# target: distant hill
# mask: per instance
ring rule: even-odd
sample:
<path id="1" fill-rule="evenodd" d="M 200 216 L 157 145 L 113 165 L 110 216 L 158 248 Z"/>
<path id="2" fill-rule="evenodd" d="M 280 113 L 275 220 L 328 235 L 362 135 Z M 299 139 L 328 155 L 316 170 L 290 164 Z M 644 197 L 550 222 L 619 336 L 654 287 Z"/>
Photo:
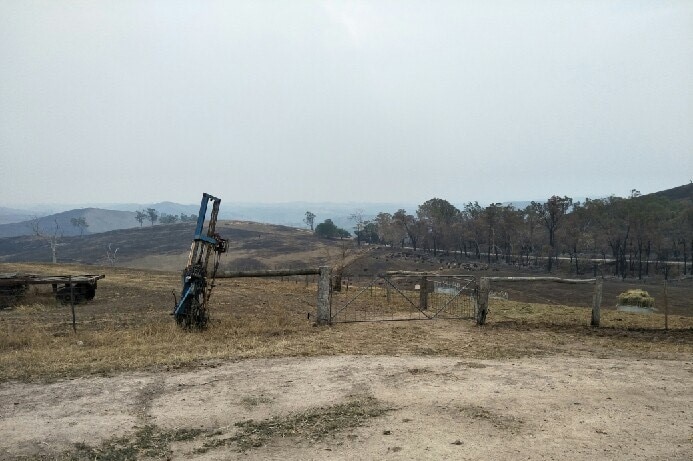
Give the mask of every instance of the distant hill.
<path id="1" fill-rule="evenodd" d="M 693 202 L 693 182 L 688 184 L 684 185 L 670 189 L 649 194 L 646 195 L 663 197 L 672 200 L 682 202 Z"/>
<path id="2" fill-rule="evenodd" d="M 185 266 L 195 228 L 195 223 L 175 223 L 177 224 L 148 226 L 117 230 L 81 236 L 62 237 L 58 251 L 58 261 L 64 263 L 78 262 L 86 264 L 111 265 L 106 253 L 115 254 L 115 265 L 150 269 L 179 270 Z M 341 245 L 354 242 L 321 239 L 306 230 L 274 225 L 236 221 L 219 221 L 216 230 L 229 241 L 229 252 L 222 257 L 221 269 L 244 270 L 315 267 L 324 263 L 339 264 L 343 253 Z M 0 239 L 0 262 L 51 262 L 51 251 L 49 243 L 43 238 L 27 235 Z"/>
<path id="3" fill-rule="evenodd" d="M 31 214 L 29 211 L 3 207 L 0 207 L 0 225 L 10 223 L 16 223 L 24 221 L 31 219 Z"/>
<path id="4" fill-rule="evenodd" d="M 0 238 L 30 235 L 34 234 L 33 228 L 37 225 L 41 232 L 49 234 L 54 234 L 57 222 L 59 233 L 64 236 L 79 236 L 83 230 L 74 226 L 71 219 L 84 217 L 88 226 L 82 233 L 91 234 L 105 232 L 118 229 L 125 229 L 141 226 L 135 219 L 135 212 L 107 210 L 95 208 L 86 208 L 67 211 L 34 219 L 29 219 L 19 222 L 0 225 Z"/>

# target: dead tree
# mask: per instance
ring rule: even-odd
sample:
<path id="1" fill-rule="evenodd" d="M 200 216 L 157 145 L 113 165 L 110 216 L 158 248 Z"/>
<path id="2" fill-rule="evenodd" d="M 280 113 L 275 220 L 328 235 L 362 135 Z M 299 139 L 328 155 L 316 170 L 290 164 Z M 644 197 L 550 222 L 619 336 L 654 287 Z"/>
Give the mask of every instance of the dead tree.
<path id="1" fill-rule="evenodd" d="M 63 244 L 59 243 L 63 236 L 63 232 L 56 218 L 54 221 L 54 227 L 49 231 L 42 230 L 40 226 L 40 218 L 36 217 L 31 222 L 32 232 L 36 235 L 49 243 L 51 250 L 53 264 L 57 264 L 57 247 Z"/>
<path id="2" fill-rule="evenodd" d="M 112 250 L 112 245 L 113 244 L 109 243 L 106 252 L 106 258 L 109 264 L 109 265 L 113 266 L 116 264 L 118 248 L 114 250 Z"/>

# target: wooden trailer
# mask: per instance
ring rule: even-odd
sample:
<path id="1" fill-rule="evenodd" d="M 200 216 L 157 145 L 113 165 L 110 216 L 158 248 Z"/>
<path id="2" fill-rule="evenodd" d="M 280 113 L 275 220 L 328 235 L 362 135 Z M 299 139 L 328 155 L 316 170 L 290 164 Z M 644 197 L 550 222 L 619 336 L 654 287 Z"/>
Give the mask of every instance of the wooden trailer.
<path id="1" fill-rule="evenodd" d="M 98 280 L 105 278 L 105 275 L 95 275 L 91 274 L 81 275 L 40 275 L 21 273 L 2 273 L 0 277 L 0 309 L 16 303 L 24 294 L 30 285 L 51 285 L 55 299 L 64 304 L 77 304 L 91 300 L 95 297 Z"/>

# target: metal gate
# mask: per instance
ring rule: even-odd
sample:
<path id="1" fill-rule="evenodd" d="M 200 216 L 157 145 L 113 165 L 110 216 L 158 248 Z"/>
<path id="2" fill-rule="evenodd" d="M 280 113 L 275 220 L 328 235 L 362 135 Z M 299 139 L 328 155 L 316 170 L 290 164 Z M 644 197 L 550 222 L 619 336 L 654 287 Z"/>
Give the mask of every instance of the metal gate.
<path id="1" fill-rule="evenodd" d="M 356 277 L 343 277 L 334 288 L 332 294 L 330 319 L 332 323 L 388 321 L 449 319 L 475 319 L 476 299 L 476 279 L 472 276 L 459 275 L 415 274 L 382 274 L 372 278 Z"/>

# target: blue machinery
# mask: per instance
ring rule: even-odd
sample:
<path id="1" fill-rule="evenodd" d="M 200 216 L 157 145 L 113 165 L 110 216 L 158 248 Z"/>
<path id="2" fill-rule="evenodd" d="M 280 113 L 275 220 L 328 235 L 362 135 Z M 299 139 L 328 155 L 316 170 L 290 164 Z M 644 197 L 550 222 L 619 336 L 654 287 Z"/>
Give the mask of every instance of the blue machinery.
<path id="1" fill-rule="evenodd" d="M 176 302 L 173 314 L 177 323 L 184 328 L 195 328 L 202 329 L 206 327 L 208 320 L 207 304 L 213 287 L 221 253 L 226 252 L 228 245 L 227 240 L 220 237 L 215 231 L 220 203 L 220 199 L 204 192 L 202 199 L 193 240 L 187 265 L 182 274 L 183 287 L 180 300 Z M 209 201 L 213 202 L 209 220 L 205 231 L 205 220 Z M 212 271 L 208 274 L 208 267 L 213 254 L 214 260 Z"/>

